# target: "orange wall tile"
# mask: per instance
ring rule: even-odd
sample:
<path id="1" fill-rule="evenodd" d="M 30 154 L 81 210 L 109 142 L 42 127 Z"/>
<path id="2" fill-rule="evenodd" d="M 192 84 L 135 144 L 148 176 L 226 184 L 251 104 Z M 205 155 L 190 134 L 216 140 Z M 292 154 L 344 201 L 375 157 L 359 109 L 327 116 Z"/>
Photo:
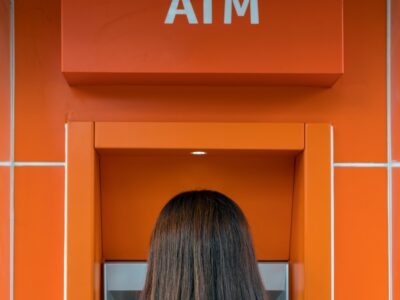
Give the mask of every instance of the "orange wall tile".
<path id="1" fill-rule="evenodd" d="M 9 160 L 9 149 L 10 117 L 10 62 L 10 34 L 9 1 L 7 0 L 0 0 L 0 161 L 5 161 Z"/>
<path id="2" fill-rule="evenodd" d="M 16 167 L 15 172 L 15 255 L 14 300 L 63 300 L 63 262 L 64 186 L 64 167 Z"/>
<path id="3" fill-rule="evenodd" d="M 393 171 L 393 300 L 400 300 L 400 168 L 394 168 Z"/>
<path id="4" fill-rule="evenodd" d="M 26 0 L 16 2 L 16 155 L 18 160 L 29 161 L 35 160 L 60 161 L 64 160 L 64 123 L 65 119 L 76 120 L 198 121 L 260 121 L 281 122 L 300 121 L 333 123 L 335 130 L 336 161 L 385 161 L 386 157 L 386 36 L 386 4 L 384 0 L 367 0 L 362 2 L 355 0 L 347 0 L 344 7 L 345 49 L 345 74 L 332 89 L 274 87 L 128 87 L 69 87 L 60 72 L 60 0 Z"/>
<path id="5" fill-rule="evenodd" d="M 400 0 L 392 0 L 392 58 L 392 101 L 392 144 L 393 146 L 392 151 L 393 151 L 392 155 L 394 160 L 400 161 L 400 54 L 399 56 L 400 50 Z"/>
<path id="6" fill-rule="evenodd" d="M 10 251 L 9 253 L 10 245 L 10 204 L 9 190 L 10 184 L 9 180 L 10 176 L 9 171 L 9 167 L 0 167 L 0 299 L 9 299 L 10 273 L 9 274 L 10 266 Z"/>
<path id="7" fill-rule="evenodd" d="M 335 300 L 351 300 L 360 299 L 365 300 L 388 299 L 388 256 L 387 223 L 387 174 L 385 168 L 335 168 Z"/>

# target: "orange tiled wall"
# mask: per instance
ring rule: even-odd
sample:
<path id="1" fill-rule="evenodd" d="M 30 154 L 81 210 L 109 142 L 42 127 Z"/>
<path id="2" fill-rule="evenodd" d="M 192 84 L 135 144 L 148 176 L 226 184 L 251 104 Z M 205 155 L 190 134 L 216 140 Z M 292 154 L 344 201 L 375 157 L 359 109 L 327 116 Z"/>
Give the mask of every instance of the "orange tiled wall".
<path id="1" fill-rule="evenodd" d="M 60 71 L 60 0 L 15 0 L 15 53 L 16 57 L 15 122 L 15 158 L 17 162 L 40 162 L 43 166 L 15 167 L 15 237 L 14 288 L 15 300 L 63 300 L 63 258 L 64 124 L 66 120 L 187 121 L 223 121 L 328 122 L 333 124 L 335 132 L 335 163 L 380 163 L 357 169 L 353 164 L 338 165 L 335 169 L 335 231 L 335 286 L 336 300 L 364 300 L 387 299 L 388 289 L 387 204 L 387 127 L 386 78 L 386 0 L 346 0 L 344 5 L 345 73 L 332 89 L 297 87 L 128 87 L 69 87 Z M 1 0 L 0 63 L 0 100 L 0 162 L 9 162 L 9 103 L 8 1 Z M 3 165 L 0 169 L 0 251 L 8 248 L 9 168 Z M 8 254 L 6 249 L 4 256 L 0 254 L 0 299 L 8 299 Z M 395 247 L 399 244 L 399 196 L 397 191 L 394 197 L 397 213 L 394 217 L 395 225 Z M 393 133 L 394 157 L 398 159 L 398 150 L 400 143 L 398 122 L 394 122 Z M 398 110 L 398 78 L 393 87 L 393 112 Z M 396 167 L 393 184 L 398 186 L 400 178 Z M 395 291 L 395 300 L 400 299 L 399 291 Z M 399 32 L 394 30 L 394 39 L 399 38 Z M 398 0 L 393 0 L 398 10 Z M 43 291 L 43 281 L 48 287 Z M 399 275 L 398 264 L 394 268 Z M 48 162 L 59 163 L 56 167 Z M 395 72 L 400 66 L 397 62 Z"/>

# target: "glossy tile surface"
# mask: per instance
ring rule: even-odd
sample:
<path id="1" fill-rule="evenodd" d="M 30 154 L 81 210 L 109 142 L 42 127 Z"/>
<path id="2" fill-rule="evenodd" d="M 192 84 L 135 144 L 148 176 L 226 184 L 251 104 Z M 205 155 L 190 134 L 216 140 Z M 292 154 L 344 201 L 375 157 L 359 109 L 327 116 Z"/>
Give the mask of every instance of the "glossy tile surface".
<path id="1" fill-rule="evenodd" d="M 387 189 L 386 168 L 335 168 L 335 300 L 349 300 L 360 299 L 365 300 L 388 299 L 388 250 L 387 227 Z"/>
<path id="2" fill-rule="evenodd" d="M 10 15 L 9 1 L 5 0 L 0 0 L 0 161 L 4 161 L 9 160 L 10 120 L 10 18 L 9 13 Z"/>
<path id="3" fill-rule="evenodd" d="M 0 167 L 0 299 L 9 299 L 10 275 L 10 218 L 10 198 L 9 194 L 10 188 L 10 180 L 9 182 L 10 175 L 10 171 L 9 167 Z"/>
<path id="4" fill-rule="evenodd" d="M 391 100 L 392 130 L 392 139 L 393 151 L 392 155 L 394 160 L 400 161 L 400 54 L 399 56 L 400 50 L 400 0 L 391 0 L 392 9 L 391 7 L 392 14 L 391 39 L 392 48 L 391 51 L 392 54 L 391 59 L 392 64 L 391 65 L 392 76 L 391 81 L 391 85 L 392 96 Z"/>
<path id="5" fill-rule="evenodd" d="M 60 167 L 16 167 L 15 172 L 15 274 L 14 280 L 15 284 L 14 295 L 14 300 L 63 300 L 63 265 L 64 195 L 64 169 Z"/>
<path id="6" fill-rule="evenodd" d="M 393 171 L 393 210 L 392 214 L 393 220 L 393 300 L 400 300 L 400 168 L 394 168 Z"/>

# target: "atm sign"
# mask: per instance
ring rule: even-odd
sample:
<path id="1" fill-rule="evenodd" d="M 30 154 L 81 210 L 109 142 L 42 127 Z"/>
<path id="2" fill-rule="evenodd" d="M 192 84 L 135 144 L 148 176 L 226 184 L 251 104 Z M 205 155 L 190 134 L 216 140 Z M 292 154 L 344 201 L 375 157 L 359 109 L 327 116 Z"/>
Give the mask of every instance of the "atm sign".
<path id="1" fill-rule="evenodd" d="M 250 9 L 250 24 L 259 24 L 259 11 L 258 0 L 225 0 L 224 11 L 224 24 L 232 24 L 232 19 L 233 11 L 234 9 L 237 16 L 242 17 L 246 14 L 247 10 Z M 181 15 L 186 16 L 189 24 L 198 24 L 199 22 L 190 0 L 172 0 L 165 20 L 165 24 L 173 24 L 176 16 Z M 213 22 L 212 0 L 203 0 L 203 24 L 212 24 Z M 180 4 L 183 8 L 178 8 Z"/>

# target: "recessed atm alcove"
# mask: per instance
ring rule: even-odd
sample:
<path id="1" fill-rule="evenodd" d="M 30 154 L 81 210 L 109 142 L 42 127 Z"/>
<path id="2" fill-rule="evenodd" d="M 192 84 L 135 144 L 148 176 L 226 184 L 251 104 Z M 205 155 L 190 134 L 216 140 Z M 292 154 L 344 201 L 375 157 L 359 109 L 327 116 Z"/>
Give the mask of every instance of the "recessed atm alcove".
<path id="1" fill-rule="evenodd" d="M 68 299 L 102 299 L 104 286 L 102 270 L 105 263 L 146 261 L 150 235 L 156 218 L 164 204 L 178 192 L 193 189 L 214 189 L 227 194 L 239 204 L 247 216 L 253 235 L 257 258 L 261 262 L 287 262 L 290 270 L 290 299 L 330 299 L 331 281 L 331 195 L 330 190 L 331 146 L 331 127 L 325 124 L 237 123 L 110 123 L 73 122 L 68 124 L 68 180 L 67 259 L 68 263 L 67 286 Z M 196 156 L 191 153 L 197 150 L 206 151 L 206 155 Z"/>

